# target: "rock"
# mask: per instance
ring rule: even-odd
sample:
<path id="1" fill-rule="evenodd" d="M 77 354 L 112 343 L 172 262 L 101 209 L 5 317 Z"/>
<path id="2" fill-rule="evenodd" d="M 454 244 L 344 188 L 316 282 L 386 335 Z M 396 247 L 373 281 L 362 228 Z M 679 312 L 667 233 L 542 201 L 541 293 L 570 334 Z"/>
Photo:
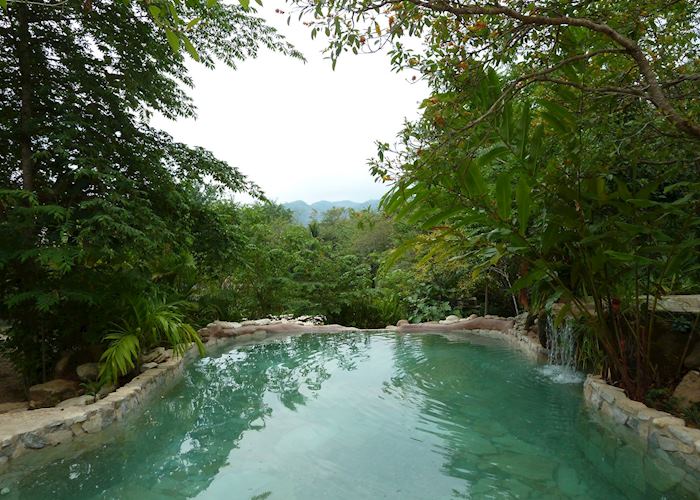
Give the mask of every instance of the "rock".
<path id="1" fill-rule="evenodd" d="M 663 429 L 672 426 L 685 426 L 685 422 L 683 419 L 675 417 L 659 417 L 652 420 L 653 425 L 657 428 Z"/>
<path id="2" fill-rule="evenodd" d="M 100 431 L 103 427 L 103 417 L 101 413 L 97 412 L 89 418 L 84 422 L 82 423 L 82 427 L 83 431 L 89 434 L 95 433 Z"/>
<path id="3" fill-rule="evenodd" d="M 264 319 L 262 319 L 255 321 L 255 325 L 258 326 L 266 326 L 270 324 L 271 322 L 271 320 L 266 318 Z"/>
<path id="4" fill-rule="evenodd" d="M 99 376 L 99 368 L 98 363 L 87 363 L 79 365 L 76 369 L 76 372 L 79 378 L 84 381 L 95 381 Z"/>
<path id="5" fill-rule="evenodd" d="M 28 403 L 23 401 L 24 402 L 16 402 L 0 403 L 0 414 L 7 413 L 11 413 L 26 410 L 28 407 Z"/>
<path id="6" fill-rule="evenodd" d="M 116 390 L 116 385 L 112 384 L 107 384 L 102 386 L 99 390 L 96 395 L 97 400 L 104 398 L 112 392 Z"/>
<path id="7" fill-rule="evenodd" d="M 264 339 L 267 335 L 267 332 L 264 330 L 257 330 L 252 333 L 252 338 L 256 340 L 260 340 Z"/>
<path id="8" fill-rule="evenodd" d="M 33 449 L 42 449 L 48 444 L 46 440 L 41 436 L 33 432 L 29 432 L 24 434 L 21 438 L 23 443 L 26 448 Z"/>
<path id="9" fill-rule="evenodd" d="M 157 363 L 161 363 L 165 362 L 169 360 L 173 357 L 173 350 L 171 349 L 165 349 L 161 355 L 152 361 Z"/>
<path id="10" fill-rule="evenodd" d="M 76 381 L 61 379 L 56 379 L 45 383 L 32 386 L 29 390 L 30 408 L 41 408 L 54 406 L 60 402 L 70 398 L 80 395 L 80 384 Z"/>
<path id="11" fill-rule="evenodd" d="M 56 405 L 57 408 L 64 408 L 76 406 L 85 406 L 94 403 L 96 399 L 96 397 L 92 395 L 84 395 L 73 398 L 67 399 Z"/>
<path id="12" fill-rule="evenodd" d="M 475 319 L 478 318 L 478 315 L 474 314 L 469 315 L 466 319 L 469 320 Z"/>
<path id="13" fill-rule="evenodd" d="M 163 355 L 165 351 L 165 347 L 158 347 L 145 354 L 143 354 L 141 358 L 142 364 L 145 364 L 153 362 L 158 358 Z"/>
<path id="14" fill-rule="evenodd" d="M 242 324 L 238 322 L 228 322 L 220 321 L 216 323 L 222 328 L 227 329 L 235 329 L 239 328 L 243 325 Z"/>
<path id="15" fill-rule="evenodd" d="M 689 369 L 696 369 L 694 370 L 700 369 L 700 342 L 696 342 L 694 347 L 689 353 L 686 357 L 684 361 L 684 366 Z"/>
<path id="16" fill-rule="evenodd" d="M 696 442 L 700 442 L 700 429 L 696 429 L 683 426 L 677 426 L 673 425 L 668 427 L 668 429 L 673 436 L 680 440 L 684 443 L 690 446 L 694 446 Z"/>
<path id="17" fill-rule="evenodd" d="M 141 372 L 144 372 L 148 370 L 153 369 L 158 367 L 158 363 L 154 362 L 149 362 L 141 365 Z"/>
<path id="18" fill-rule="evenodd" d="M 0 490 L 0 495 L 6 495 L 10 493 L 10 489 L 6 487 L 5 487 Z"/>
<path id="19" fill-rule="evenodd" d="M 208 336 L 213 336 L 215 337 L 219 335 L 223 329 L 220 325 L 216 323 L 213 323 L 207 326 Z"/>
<path id="20" fill-rule="evenodd" d="M 410 324 L 408 320 L 402 319 L 396 323 L 397 328 L 398 327 L 402 327 L 401 326 Z"/>
<path id="21" fill-rule="evenodd" d="M 450 323 L 459 321 L 460 318 L 458 316 L 454 315 L 450 315 L 445 318 L 445 321 Z"/>
<path id="22" fill-rule="evenodd" d="M 387 325 L 385 328 L 385 330 L 390 331 L 397 331 L 398 329 L 398 327 L 393 325 Z"/>
<path id="23" fill-rule="evenodd" d="M 673 396 L 678 399 L 681 408 L 688 408 L 695 403 L 700 403 L 700 371 L 692 370 L 685 375 L 674 391 Z"/>
<path id="24" fill-rule="evenodd" d="M 685 471 L 681 468 L 674 465 L 663 460 L 649 456 L 645 456 L 644 461 L 644 472 L 645 478 L 653 487 L 662 492 L 669 490 L 681 482 L 685 476 Z"/>

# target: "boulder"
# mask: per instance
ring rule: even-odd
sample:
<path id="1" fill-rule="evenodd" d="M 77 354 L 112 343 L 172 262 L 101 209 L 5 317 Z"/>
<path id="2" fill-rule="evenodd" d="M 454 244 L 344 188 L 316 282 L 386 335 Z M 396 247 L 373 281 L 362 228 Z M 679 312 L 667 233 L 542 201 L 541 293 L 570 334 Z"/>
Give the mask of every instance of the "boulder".
<path id="1" fill-rule="evenodd" d="M 95 381 L 99 376 L 99 368 L 98 363 L 85 363 L 80 365 L 76 368 L 76 372 L 79 378 L 84 381 Z"/>
<path id="2" fill-rule="evenodd" d="M 147 353 L 143 354 L 141 358 L 142 363 L 145 364 L 153 362 L 160 357 L 165 353 L 165 347 L 156 347 L 156 348 Z"/>
<path id="3" fill-rule="evenodd" d="M 141 366 L 141 372 L 144 372 L 148 370 L 153 369 L 158 367 L 158 363 L 154 362 L 150 362 L 146 363 L 143 363 Z"/>
<path id="4" fill-rule="evenodd" d="M 165 362 L 169 360 L 173 357 L 173 350 L 171 349 L 165 349 L 162 354 L 153 360 L 153 362 L 157 363 L 161 363 Z"/>
<path id="5" fill-rule="evenodd" d="M 446 322 L 451 323 L 459 321 L 460 318 L 458 316 L 454 315 L 450 315 L 445 318 L 445 320 Z"/>
<path id="6" fill-rule="evenodd" d="M 700 371 L 692 370 L 683 377 L 683 378 L 674 391 L 673 395 L 679 402 L 680 408 L 687 408 L 696 403 L 700 403 Z"/>
<path id="7" fill-rule="evenodd" d="M 80 388 L 80 384 L 76 381 L 61 379 L 57 379 L 30 387 L 29 392 L 30 408 L 41 408 L 54 406 L 62 401 L 78 396 L 81 392 Z"/>
<path id="8" fill-rule="evenodd" d="M 684 366 L 689 369 L 693 369 L 695 370 L 700 369 L 700 342 L 696 342 L 694 348 L 689 352 L 684 361 Z"/>
<path id="9" fill-rule="evenodd" d="M 398 327 L 399 327 L 410 324 L 408 320 L 402 319 L 396 323 L 397 328 Z"/>

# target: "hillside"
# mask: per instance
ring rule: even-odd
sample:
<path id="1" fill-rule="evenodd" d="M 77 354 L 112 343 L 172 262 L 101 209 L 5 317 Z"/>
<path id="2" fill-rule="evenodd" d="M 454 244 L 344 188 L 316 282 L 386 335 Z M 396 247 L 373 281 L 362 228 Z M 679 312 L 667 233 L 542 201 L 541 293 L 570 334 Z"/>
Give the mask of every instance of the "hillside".
<path id="1" fill-rule="evenodd" d="M 305 225 L 314 219 L 320 219 L 324 213 L 332 208 L 344 208 L 356 210 L 363 210 L 369 207 L 376 209 L 380 200 L 370 200 L 363 202 L 355 202 L 347 200 L 337 201 L 328 201 L 324 200 L 309 204 L 301 200 L 281 204 L 293 212 L 296 220 L 301 224 Z"/>

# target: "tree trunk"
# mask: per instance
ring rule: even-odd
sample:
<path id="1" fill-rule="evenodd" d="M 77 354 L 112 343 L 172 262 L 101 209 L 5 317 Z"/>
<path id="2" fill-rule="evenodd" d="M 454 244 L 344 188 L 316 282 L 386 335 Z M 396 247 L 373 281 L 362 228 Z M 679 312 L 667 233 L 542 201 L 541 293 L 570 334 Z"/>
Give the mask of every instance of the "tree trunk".
<path id="1" fill-rule="evenodd" d="M 34 188 L 34 170 L 31 123 L 32 117 L 32 98 L 33 92 L 31 75 L 32 65 L 32 59 L 31 36 L 29 30 L 29 7 L 24 4 L 15 4 L 17 15 L 17 38 L 16 53 L 19 65 L 19 78 L 20 82 L 19 95 L 20 104 L 19 133 L 20 157 L 21 161 L 23 189 L 31 192 Z"/>

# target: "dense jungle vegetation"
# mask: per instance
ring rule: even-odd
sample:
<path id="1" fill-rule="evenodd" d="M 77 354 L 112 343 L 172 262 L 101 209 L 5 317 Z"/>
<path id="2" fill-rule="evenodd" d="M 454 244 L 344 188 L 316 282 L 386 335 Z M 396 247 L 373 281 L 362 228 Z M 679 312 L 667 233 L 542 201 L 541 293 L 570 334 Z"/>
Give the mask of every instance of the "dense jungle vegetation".
<path id="1" fill-rule="evenodd" d="M 371 171 L 390 188 L 379 213 L 332 211 L 306 228 L 293 223 L 290 213 L 271 203 L 239 171 L 202 149 L 184 146 L 148 124 L 154 110 L 174 118 L 195 112 L 184 88 L 191 84 L 184 59 L 233 65 L 264 47 L 301 57 L 276 31 L 265 25 L 247 0 L 235 5 L 212 0 L 92 1 L 68 0 L 52 6 L 1 0 L 0 29 L 0 177 L 0 317 L 10 325 L 5 347 L 30 384 L 51 377 L 52 364 L 63 351 L 90 347 L 102 354 L 105 377 L 130 371 L 140 351 L 164 342 L 182 349 L 197 339 L 195 328 L 210 321 L 286 313 L 323 314 L 331 321 L 364 327 L 382 326 L 403 317 L 413 321 L 437 319 L 451 313 L 553 315 L 557 322 L 572 313 L 579 323 L 579 359 L 641 400 L 649 389 L 677 379 L 685 355 L 697 336 L 697 321 L 681 327 L 683 352 L 670 370 L 654 354 L 666 321 L 655 311 L 662 295 L 700 292 L 700 176 L 700 5 L 696 1 L 629 0 L 589 2 L 512 0 L 498 3 L 419 0 L 294 0 L 289 7 L 292 17 L 308 23 L 312 37 L 325 37 L 332 66 L 345 54 L 388 49 L 393 68 L 430 84 L 419 121 L 406 124 L 395 145 L 380 143 Z M 250 207 L 229 202 L 232 192 L 247 192 L 261 200 Z"/>

